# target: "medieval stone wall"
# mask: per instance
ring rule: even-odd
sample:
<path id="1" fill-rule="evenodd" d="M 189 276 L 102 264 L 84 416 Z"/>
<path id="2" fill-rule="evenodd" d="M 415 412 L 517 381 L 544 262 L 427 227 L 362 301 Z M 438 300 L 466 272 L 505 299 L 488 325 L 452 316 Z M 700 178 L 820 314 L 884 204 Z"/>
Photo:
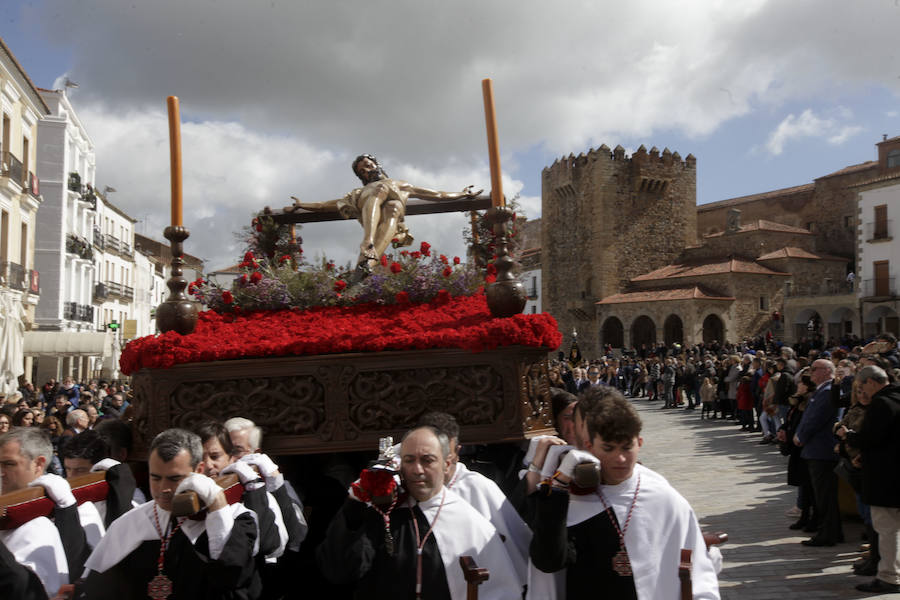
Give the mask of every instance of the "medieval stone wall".
<path id="1" fill-rule="evenodd" d="M 815 220 L 816 208 L 813 196 L 814 188 L 812 184 L 774 192 L 720 201 L 697 206 L 697 228 L 699 236 L 724 231 L 728 210 L 735 208 L 741 210 L 741 222 L 747 223 L 760 218 L 798 227 L 806 227 L 807 223 Z"/>
<path id="2" fill-rule="evenodd" d="M 704 238 L 702 246 L 696 246 L 685 249 L 684 258 L 690 260 L 721 258 L 729 256 L 742 257 L 753 261 L 760 256 L 788 246 L 814 251 L 816 245 L 815 236 L 793 233 L 755 230 L 735 233 L 727 233 Z M 741 219 L 742 223 L 747 223 L 742 214 Z"/>
<path id="3" fill-rule="evenodd" d="M 621 146 L 612 151 L 605 145 L 590 152 L 557 160 L 542 172 L 542 213 L 541 244 L 544 269 L 542 287 L 544 310 L 557 317 L 567 342 L 573 329 L 578 329 L 580 346 L 586 355 L 597 355 L 599 339 L 594 304 L 599 299 L 624 289 L 630 278 L 673 262 L 685 247 L 696 241 L 696 160 L 690 155 L 683 161 L 678 153 L 641 147 L 629 158 Z"/>

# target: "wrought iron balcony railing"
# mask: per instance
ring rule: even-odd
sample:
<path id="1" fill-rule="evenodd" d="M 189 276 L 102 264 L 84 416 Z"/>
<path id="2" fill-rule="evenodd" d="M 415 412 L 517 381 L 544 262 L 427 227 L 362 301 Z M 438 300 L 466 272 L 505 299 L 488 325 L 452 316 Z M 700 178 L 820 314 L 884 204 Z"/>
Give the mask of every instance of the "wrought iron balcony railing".
<path id="1" fill-rule="evenodd" d="M 868 279 L 862 282 L 861 290 L 861 294 L 863 298 L 882 297 L 893 297 L 897 296 L 897 289 L 895 285 L 895 277 L 886 278 Z"/>

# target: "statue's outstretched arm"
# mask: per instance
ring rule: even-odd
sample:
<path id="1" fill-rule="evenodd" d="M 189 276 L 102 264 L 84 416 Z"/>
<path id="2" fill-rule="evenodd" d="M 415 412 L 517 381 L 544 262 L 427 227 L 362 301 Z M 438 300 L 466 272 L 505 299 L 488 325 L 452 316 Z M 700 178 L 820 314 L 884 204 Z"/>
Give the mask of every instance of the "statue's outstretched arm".
<path id="1" fill-rule="evenodd" d="M 411 197 L 419 198 L 430 201 L 456 200 L 470 198 L 475 198 L 483 192 L 483 188 L 474 192 L 473 186 L 468 186 L 460 192 L 448 192 L 438 191 L 406 184 L 405 189 Z"/>
<path id="2" fill-rule="evenodd" d="M 295 202 L 290 206 L 284 207 L 284 212 L 287 213 L 295 212 L 300 209 L 315 212 L 338 212 L 338 203 L 343 199 L 337 199 L 321 202 L 310 203 L 308 202 L 303 202 L 298 198 L 294 196 L 290 196 Z"/>

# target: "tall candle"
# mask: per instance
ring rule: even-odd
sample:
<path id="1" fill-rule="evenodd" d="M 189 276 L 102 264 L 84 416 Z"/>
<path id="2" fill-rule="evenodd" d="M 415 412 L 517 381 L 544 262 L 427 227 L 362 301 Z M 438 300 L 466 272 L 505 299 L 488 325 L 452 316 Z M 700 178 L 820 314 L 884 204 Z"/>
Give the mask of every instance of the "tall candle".
<path id="1" fill-rule="evenodd" d="M 505 200 L 503 195 L 501 173 L 499 148 L 497 139 L 498 135 L 492 86 L 492 82 L 489 78 L 482 81 L 487 136 L 491 177 L 491 189 L 492 205 L 496 207 L 504 206 Z"/>
<path id="2" fill-rule="evenodd" d="M 171 225 L 179 227 L 183 225 L 182 212 L 182 169 L 179 100 L 177 96 L 168 96 L 167 101 L 169 127 L 170 149 L 171 193 Z"/>

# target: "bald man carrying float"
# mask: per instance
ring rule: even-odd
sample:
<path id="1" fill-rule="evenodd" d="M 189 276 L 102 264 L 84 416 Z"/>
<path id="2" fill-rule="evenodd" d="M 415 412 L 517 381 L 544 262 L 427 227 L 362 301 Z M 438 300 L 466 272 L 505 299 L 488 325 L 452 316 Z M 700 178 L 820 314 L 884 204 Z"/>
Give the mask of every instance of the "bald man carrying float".
<path id="1" fill-rule="evenodd" d="M 472 556 L 478 566 L 489 570 L 490 578 L 479 587 L 479 597 L 483 600 L 519 600 L 522 596 L 522 585 L 497 530 L 483 516 L 444 484 L 451 462 L 449 441 L 446 435 L 429 425 L 411 430 L 404 436 L 400 451 L 400 478 L 402 487 L 387 521 L 381 509 L 358 499 L 359 486 L 351 486 L 350 496 L 330 524 L 326 539 L 317 551 L 317 563 L 327 578 L 336 583 L 357 582 L 355 597 L 368 599 L 425 598 L 432 600 L 465 600 L 466 584 L 459 562 L 459 556 Z"/>

